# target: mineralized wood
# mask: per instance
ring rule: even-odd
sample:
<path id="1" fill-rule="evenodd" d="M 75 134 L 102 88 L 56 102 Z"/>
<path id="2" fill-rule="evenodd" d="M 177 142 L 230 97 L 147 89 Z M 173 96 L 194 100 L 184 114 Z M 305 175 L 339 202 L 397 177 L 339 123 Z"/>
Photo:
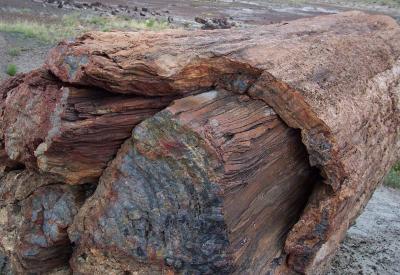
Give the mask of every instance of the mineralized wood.
<path id="1" fill-rule="evenodd" d="M 285 245 L 286 259 L 276 263 L 277 272 L 321 273 L 343 238 L 348 227 L 367 202 L 372 192 L 399 155 L 400 142 L 399 129 L 400 28 L 394 20 L 385 16 L 368 15 L 358 12 L 340 14 L 294 21 L 286 23 L 267 26 L 254 30 L 183 31 L 175 30 L 162 33 L 92 33 L 85 35 L 73 42 L 62 43 L 52 51 L 47 62 L 48 68 L 63 81 L 78 85 L 94 85 L 116 93 L 150 95 L 164 95 L 196 93 L 216 88 L 224 88 L 234 93 L 245 93 L 270 105 L 290 127 L 300 129 L 303 142 L 307 148 L 311 165 L 320 169 L 325 182 L 316 185 L 304 212 L 290 233 Z"/>
<path id="2" fill-rule="evenodd" d="M 60 198 L 78 188 L 62 185 L 94 182 L 102 175 L 96 194 L 83 207 L 69 232 L 76 248 L 70 263 L 76 272 L 114 274 L 134 270 L 149 274 L 182 272 L 229 273 L 321 274 L 351 224 L 400 153 L 400 27 L 389 17 L 351 12 L 266 26 L 255 30 L 244 29 L 209 31 L 172 30 L 161 33 L 89 33 L 75 40 L 59 44 L 50 54 L 45 68 L 13 78 L 0 85 L 0 194 L 0 243 L 17 271 L 48 269 L 56 264 L 47 258 L 60 255 L 65 265 L 70 245 L 65 233 L 73 215 L 59 215 L 60 219 L 36 220 L 31 212 L 44 213 L 38 205 L 47 205 L 50 192 Z M 28 235 L 45 236 L 49 225 L 58 225 L 55 236 L 49 236 L 46 249 L 36 247 Z M 118 155 L 103 172 L 133 128 L 146 117 L 145 122 L 135 128 L 133 138 L 126 141 Z M 194 96 L 182 99 L 153 117 L 176 97 Z M 75 214 L 82 201 L 69 207 Z M 314 177 L 314 168 L 318 169 L 323 180 Z M 20 173 L 25 166 L 32 177 Z M 300 144 L 300 138 L 307 151 L 308 157 Z M 58 183 L 56 190 L 48 183 Z M 36 249 L 37 254 L 30 254 L 29 249 Z"/>
<path id="3" fill-rule="evenodd" d="M 112 94 L 99 89 L 88 89 L 71 87 L 62 83 L 51 75 L 45 70 L 37 70 L 23 76 L 23 81 L 8 88 L 6 97 L 3 101 L 2 130 L 5 150 L 10 160 L 21 163 L 31 169 L 36 169 L 54 175 L 60 181 L 72 184 L 96 182 L 107 164 L 113 157 L 124 140 L 130 136 L 133 127 L 144 119 L 149 117 L 168 104 L 173 99 L 169 97 L 157 98 L 130 97 Z"/>
<path id="4" fill-rule="evenodd" d="M 74 272 L 95 274 L 105 272 L 111 261 L 117 261 L 115 268 L 123 271 L 151 273 L 155 271 L 168 270 L 185 274 L 224 274 L 233 272 L 237 274 L 264 274 L 271 270 L 272 261 L 280 255 L 287 232 L 298 219 L 310 192 L 315 179 L 307 160 L 306 151 L 296 130 L 288 128 L 265 103 L 225 91 L 211 91 L 175 101 L 171 106 L 136 127 L 132 139 L 125 143 L 115 159 L 103 175 L 96 193 L 79 213 L 70 232 L 72 239 L 79 247 L 72 260 Z M 83 259 L 95 258 L 95 263 Z M 107 256 L 112 251 L 112 260 Z"/>
<path id="5" fill-rule="evenodd" d="M 67 230 L 78 210 L 83 203 L 87 195 L 87 189 L 81 186 L 73 187 L 66 185 L 57 184 L 48 177 L 26 170 L 15 170 L 7 173 L 0 180 L 0 248 L 8 258 L 14 274 L 24 274 L 37 273 L 44 274 L 58 268 L 66 268 L 72 249 L 70 241 L 67 234 Z"/>

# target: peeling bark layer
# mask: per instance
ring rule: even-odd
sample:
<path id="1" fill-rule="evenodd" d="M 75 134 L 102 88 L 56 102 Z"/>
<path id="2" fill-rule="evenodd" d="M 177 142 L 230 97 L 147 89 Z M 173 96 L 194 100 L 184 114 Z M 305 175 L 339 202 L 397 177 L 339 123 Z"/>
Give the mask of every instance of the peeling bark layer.
<path id="1" fill-rule="evenodd" d="M 69 233 L 76 247 L 70 262 L 74 272 L 84 274 L 102 273 L 113 274 L 134 271 L 144 274 L 171 273 L 225 273 L 322 274 L 348 227 L 360 212 L 379 183 L 400 154 L 400 27 L 389 17 L 350 12 L 266 26 L 255 30 L 239 29 L 235 30 L 195 31 L 172 30 L 160 33 L 92 32 L 70 42 L 63 42 L 50 52 L 45 68 L 7 81 L 0 86 L 0 145 L 1 171 L 6 179 L 25 166 L 30 172 L 53 182 L 71 184 L 100 181 L 96 194 L 79 210 Z M 19 204 L 6 202 L 1 209 L 1 217 L 12 227 L 0 239 L 3 251 L 15 246 L 14 239 L 24 220 Z M 4 181 L 0 182 L 0 204 L 18 196 L 31 196 L 49 184 L 36 181 L 20 189 Z M 322 180 L 315 177 L 314 169 L 318 169 Z M 117 156 L 117 150 L 127 138 Z"/>

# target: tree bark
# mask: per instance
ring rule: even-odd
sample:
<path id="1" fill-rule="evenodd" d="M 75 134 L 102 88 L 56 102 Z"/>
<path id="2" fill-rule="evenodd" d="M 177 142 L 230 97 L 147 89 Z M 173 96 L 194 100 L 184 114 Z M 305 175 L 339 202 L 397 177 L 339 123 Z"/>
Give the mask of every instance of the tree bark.
<path id="1" fill-rule="evenodd" d="M 45 68 L 9 80 L 0 87 L 1 100 L 0 135 L 3 178 L 23 167 L 69 190 L 65 185 L 100 181 L 95 194 L 87 200 L 72 222 L 65 225 L 74 244 L 71 267 L 78 274 L 137 272 L 141 274 L 220 273 L 322 274 L 346 232 L 400 153 L 400 27 L 389 17 L 349 12 L 260 27 L 256 30 L 241 29 L 206 31 L 172 30 L 160 33 L 92 32 L 70 42 L 63 42 L 50 52 Z M 40 196 L 48 186 L 40 184 L 31 191 Z M 18 232 L 28 232 L 21 229 L 21 219 L 15 221 Z M 37 261 L 46 263 L 39 253 Z"/>

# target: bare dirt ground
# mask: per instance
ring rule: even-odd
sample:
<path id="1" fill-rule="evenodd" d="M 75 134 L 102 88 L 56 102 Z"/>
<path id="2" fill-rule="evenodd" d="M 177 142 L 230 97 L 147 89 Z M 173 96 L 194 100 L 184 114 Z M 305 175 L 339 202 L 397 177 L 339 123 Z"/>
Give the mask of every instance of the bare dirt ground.
<path id="1" fill-rule="evenodd" d="M 48 23 L 59 22 L 63 15 L 75 13 L 92 13 L 98 15 L 107 15 L 118 14 L 123 6 L 129 6 L 132 11 L 137 6 L 137 12 L 128 15 L 144 20 L 155 15 L 170 21 L 173 27 L 196 28 L 201 27 L 194 21 L 194 17 L 226 17 L 241 27 L 255 28 L 259 25 L 282 22 L 299 18 L 356 9 L 376 13 L 384 13 L 396 18 L 400 23 L 400 5 L 385 5 L 361 0 L 357 1 L 323 0 L 309 4 L 302 1 L 224 0 L 215 0 L 211 1 L 203 0 L 149 0 L 145 1 L 131 0 L 104 0 L 100 2 L 109 8 L 82 9 L 72 5 L 64 5 L 61 9 L 57 4 L 50 4 L 45 0 L 0 0 L 0 21 L 30 20 Z M 386 275 L 400 274 L 400 191 L 381 186 L 375 193 L 364 212 L 350 229 L 327 275 L 368 274 Z M 48 50 L 54 45 L 50 43 L 44 43 L 31 38 L 27 38 L 20 34 L 0 32 L 0 80 L 7 78 L 6 69 L 7 65 L 11 63 L 17 65 L 19 72 L 25 72 L 41 66 Z M 4 258 L 0 257 L 0 274 L 9 274 L 6 267 Z M 10 54 L 10 49 L 19 49 L 18 55 Z M 76 1 L 92 3 L 98 0 Z M 143 8 L 148 11 L 142 13 Z"/>
<path id="2" fill-rule="evenodd" d="M 352 274 L 379 275 L 391 275 L 400 274 L 400 191 L 398 190 L 380 186 L 374 194 L 362 215 L 359 216 L 355 224 L 348 231 L 346 238 L 342 244 L 336 257 L 333 262 L 328 275 L 348 275 Z"/>

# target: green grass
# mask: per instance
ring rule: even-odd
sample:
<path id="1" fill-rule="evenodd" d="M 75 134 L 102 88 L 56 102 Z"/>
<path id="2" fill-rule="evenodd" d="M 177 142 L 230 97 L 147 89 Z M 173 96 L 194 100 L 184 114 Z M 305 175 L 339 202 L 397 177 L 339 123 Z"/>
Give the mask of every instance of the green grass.
<path id="1" fill-rule="evenodd" d="M 14 48 L 10 48 L 7 50 L 7 54 L 14 57 L 17 56 L 19 56 L 21 53 L 21 49 L 17 47 L 12 47 Z"/>
<path id="2" fill-rule="evenodd" d="M 115 17 L 95 16 L 85 18 L 80 18 L 79 20 L 80 24 L 86 27 L 87 29 L 104 31 L 121 30 L 129 31 L 148 30 L 162 30 L 166 29 L 170 27 L 167 21 L 159 21 L 152 19 L 148 19 L 144 21 L 140 21 L 134 20 L 124 17 Z"/>
<path id="3" fill-rule="evenodd" d="M 0 20 L 0 32 L 15 33 L 19 34 L 26 38 L 32 38 L 45 43 L 53 43 L 67 38 L 76 36 L 85 32 L 93 30 L 102 31 L 122 30 L 127 31 L 150 30 L 162 30 L 170 27 L 167 21 L 157 21 L 153 19 L 142 21 L 133 20 L 125 17 L 105 16 L 96 16 L 84 17 L 79 14 L 72 14 L 70 15 L 65 15 L 60 23 L 51 23 L 45 24 L 37 22 L 27 21 L 19 21 L 11 22 Z"/>
<path id="4" fill-rule="evenodd" d="M 48 43 L 49 42 L 54 42 L 61 39 L 73 34 L 71 30 L 65 28 L 60 25 L 46 24 L 36 22 L 28 21 L 22 21 L 8 22 L 0 20 L 0 32 L 15 33 L 19 34 L 27 38 L 34 38 L 42 42 Z"/>
<path id="5" fill-rule="evenodd" d="M 15 76 L 17 72 L 17 66 L 14 64 L 8 64 L 6 71 L 6 73 L 10 76 Z"/>
<path id="6" fill-rule="evenodd" d="M 396 188 L 400 188 L 400 162 L 396 164 L 388 174 L 385 179 L 384 182 L 385 185 Z"/>

